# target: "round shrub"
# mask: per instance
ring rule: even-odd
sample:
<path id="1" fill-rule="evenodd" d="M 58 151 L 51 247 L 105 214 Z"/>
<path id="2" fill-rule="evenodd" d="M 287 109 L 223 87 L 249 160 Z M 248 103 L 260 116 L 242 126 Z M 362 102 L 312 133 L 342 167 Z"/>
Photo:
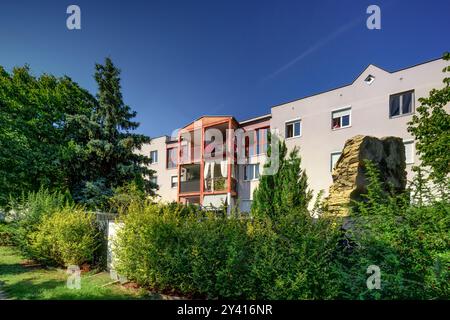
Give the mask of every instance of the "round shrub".
<path id="1" fill-rule="evenodd" d="M 41 223 L 37 226 L 37 230 L 29 235 L 33 256 L 44 262 L 63 266 L 74 265 L 80 265 L 84 263 L 88 263 L 93 260 L 95 251 L 99 245 L 99 233 L 94 214 L 86 212 L 81 208 L 75 207 L 67 207 L 50 215 L 44 217 Z"/>

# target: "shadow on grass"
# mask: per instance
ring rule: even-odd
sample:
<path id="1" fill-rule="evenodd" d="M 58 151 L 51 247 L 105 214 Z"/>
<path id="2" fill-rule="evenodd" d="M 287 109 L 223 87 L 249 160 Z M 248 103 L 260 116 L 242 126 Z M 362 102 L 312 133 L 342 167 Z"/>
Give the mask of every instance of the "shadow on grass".
<path id="1" fill-rule="evenodd" d="M 5 276 L 17 275 L 25 273 L 29 271 L 21 265 L 19 264 L 1 264 L 0 267 L 0 281 L 2 277 Z"/>
<path id="2" fill-rule="evenodd" d="M 162 298 L 157 295 L 141 295 L 141 296 L 129 294 L 125 292 L 116 292 L 113 290 L 118 288 L 104 288 L 90 284 L 84 285 L 82 283 L 81 289 L 69 289 L 66 285 L 66 281 L 62 280 L 48 280 L 40 282 L 33 282 L 33 280 L 38 280 L 38 278 L 26 279 L 10 284 L 8 284 L 3 288 L 5 292 L 10 299 L 23 300 L 131 300 L 158 300 Z"/>

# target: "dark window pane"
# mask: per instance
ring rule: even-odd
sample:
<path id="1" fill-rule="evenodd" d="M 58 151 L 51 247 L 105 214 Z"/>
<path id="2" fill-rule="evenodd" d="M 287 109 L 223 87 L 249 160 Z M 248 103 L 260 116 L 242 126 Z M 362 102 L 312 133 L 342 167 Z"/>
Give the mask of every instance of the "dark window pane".
<path id="1" fill-rule="evenodd" d="M 286 127 L 286 137 L 288 138 L 293 137 L 293 124 L 291 123 L 292 124 L 288 124 Z"/>
<path id="2" fill-rule="evenodd" d="M 255 173 L 254 174 L 255 178 L 259 178 L 259 164 L 256 164 L 255 167 Z"/>
<path id="3" fill-rule="evenodd" d="M 390 115 L 391 117 L 396 116 L 400 114 L 400 96 L 396 95 L 398 96 L 391 96 L 390 101 Z"/>
<path id="4" fill-rule="evenodd" d="M 299 136 L 300 134 L 300 121 L 296 122 L 294 124 L 294 134 L 295 136 Z"/>
<path id="5" fill-rule="evenodd" d="M 402 114 L 407 114 L 412 112 L 412 92 L 410 92 L 404 94 L 402 100 L 403 98 L 402 105 Z"/>
<path id="6" fill-rule="evenodd" d="M 332 120 L 332 129 L 335 129 L 340 128 L 341 124 L 340 126 L 340 122 L 341 118 L 335 118 L 333 119 Z"/>
<path id="7" fill-rule="evenodd" d="M 349 126 L 350 124 L 350 115 L 344 115 L 342 118 L 342 126 Z"/>

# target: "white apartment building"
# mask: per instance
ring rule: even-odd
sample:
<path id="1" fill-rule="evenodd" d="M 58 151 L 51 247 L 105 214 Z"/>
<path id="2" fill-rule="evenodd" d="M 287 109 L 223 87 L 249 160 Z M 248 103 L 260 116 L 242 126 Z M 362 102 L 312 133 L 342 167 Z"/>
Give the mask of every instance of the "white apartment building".
<path id="1" fill-rule="evenodd" d="M 264 162 L 267 148 L 267 130 L 276 131 L 280 137 L 284 139 L 289 150 L 298 146 L 302 160 L 302 167 L 306 170 L 310 187 L 316 193 L 320 190 L 327 192 L 332 182 L 331 172 L 346 141 L 356 135 L 360 134 L 378 137 L 393 136 L 401 137 L 405 144 L 408 178 L 412 177 L 411 167 L 418 162 L 413 138 L 407 130 L 407 125 L 419 104 L 418 98 L 427 97 L 431 89 L 444 87 L 442 81 L 444 75 L 441 71 L 448 63 L 441 58 L 428 62 L 391 72 L 371 64 L 350 84 L 272 107 L 270 114 L 240 122 L 231 116 L 204 116 L 181 129 L 177 137 L 170 138 L 165 136 L 154 139 L 140 151 L 156 159 L 151 166 L 155 171 L 161 201 L 176 201 L 218 206 L 224 203 L 231 205 L 238 203 L 242 211 L 249 211 L 251 204 L 253 192 L 257 186 Z M 227 130 L 242 131 L 245 136 L 245 161 L 238 164 L 236 153 L 240 142 L 228 135 Z M 223 133 L 224 148 L 210 148 L 211 140 L 207 133 L 212 127 Z M 210 150 L 217 154 L 223 154 L 222 162 L 211 161 Z M 193 142 L 197 136 L 204 143 Z"/>

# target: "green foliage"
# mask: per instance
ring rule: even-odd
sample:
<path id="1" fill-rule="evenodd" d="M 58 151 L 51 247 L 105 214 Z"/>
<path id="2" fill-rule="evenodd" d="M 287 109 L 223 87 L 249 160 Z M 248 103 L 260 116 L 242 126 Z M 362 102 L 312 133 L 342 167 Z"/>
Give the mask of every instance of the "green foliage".
<path id="1" fill-rule="evenodd" d="M 298 149 L 294 148 L 288 155 L 285 143 L 276 140 L 279 150 L 278 162 L 279 161 L 278 171 L 273 174 L 264 174 L 269 166 L 270 168 L 271 162 L 266 163 L 258 187 L 254 192 L 251 213 L 255 216 L 263 216 L 276 217 L 282 215 L 293 208 L 300 210 L 306 210 L 313 194 L 308 190 L 307 177 L 305 171 L 301 169 L 301 160 Z M 278 138 L 269 134 L 269 141 Z M 268 155 L 270 158 L 272 151 L 269 146 Z"/>
<path id="2" fill-rule="evenodd" d="M 41 189 L 36 192 L 30 192 L 26 195 L 24 194 L 17 200 L 11 198 L 8 206 L 9 210 L 7 214 L 7 220 L 11 221 L 11 226 L 14 227 L 14 242 L 28 258 L 36 258 L 30 250 L 30 242 L 29 235 L 35 231 L 45 216 L 50 215 L 64 207 L 66 205 L 71 203 L 71 200 L 69 196 L 60 192 L 51 192 L 47 189 Z"/>
<path id="3" fill-rule="evenodd" d="M 78 128 L 70 120 L 72 116 L 88 117 L 91 111 L 96 105 L 95 98 L 67 77 L 58 78 L 54 76 L 46 74 L 36 77 L 31 74 L 28 66 L 14 68 L 11 74 L 0 67 L 0 205 L 4 205 L 8 202 L 9 196 L 19 197 L 23 192 L 36 191 L 42 186 L 53 189 L 66 190 L 70 185 L 70 177 L 67 172 L 68 164 L 66 159 L 77 155 L 71 152 L 70 142 L 77 136 Z"/>
<path id="4" fill-rule="evenodd" d="M 82 207 L 76 207 L 68 206 L 50 215 L 44 216 L 41 222 L 37 227 L 36 230 L 28 235 L 30 243 L 30 250 L 33 254 L 36 260 L 42 261 L 48 264 L 53 264 L 62 266 L 75 265 L 92 262 L 94 257 L 93 255 L 99 244 L 99 235 L 95 220 L 95 215 L 84 211 Z"/>
<path id="5" fill-rule="evenodd" d="M 105 208 L 114 189 L 135 180 L 142 179 L 139 188 L 152 195 L 156 186 L 141 177 L 151 177 L 153 171 L 147 168 L 150 157 L 133 152 L 141 148 L 142 144 L 150 141 L 148 136 L 130 133 L 140 125 L 130 120 L 137 114 L 123 103 L 120 84 L 120 72 L 108 57 L 103 65 L 96 64 L 95 78 L 99 87 L 98 100 L 67 77 L 58 78 L 47 74 L 37 77 L 32 75 L 28 66 L 13 69 L 11 75 L 0 66 L 0 151 L 0 206 L 6 205 L 10 196 L 17 197 L 30 191 L 37 191 L 41 186 L 53 190 L 69 190 L 75 200 L 93 208 Z"/>
<path id="6" fill-rule="evenodd" d="M 123 227 L 118 233 L 115 250 L 117 261 L 115 267 L 119 272 L 145 286 L 164 291 L 203 296 L 211 298 L 289 299 L 310 298 L 325 298 L 333 296 L 331 271 L 329 267 L 336 240 L 332 225 L 326 220 L 314 221 L 308 214 L 289 213 L 278 222 L 274 222 L 268 217 L 251 220 L 243 217 L 238 213 L 228 216 L 221 216 L 203 212 L 179 205 L 154 205 L 148 205 L 142 210 L 130 210 L 123 218 Z"/>
<path id="7" fill-rule="evenodd" d="M 10 225 L 6 223 L 2 222 L 0 222 L 0 246 L 10 246 L 14 244 L 13 237 L 14 239 L 14 228 Z"/>
<path id="8" fill-rule="evenodd" d="M 431 177 L 438 181 L 445 181 L 445 188 L 448 189 L 449 184 L 450 162 L 450 115 L 448 111 L 450 100 L 450 77 L 445 77 L 443 81 L 444 87 L 440 89 L 436 89 L 430 90 L 429 97 L 418 99 L 421 104 L 416 110 L 416 113 L 409 124 L 408 131 L 412 133 L 416 140 L 416 147 L 423 166 L 429 166 L 432 170 Z M 450 53 L 444 53 L 443 60 L 450 61 Z M 450 65 L 443 69 L 443 73 L 450 72 Z"/>
<path id="9" fill-rule="evenodd" d="M 83 156 L 76 166 L 82 169 L 73 183 L 72 192 L 76 201 L 88 205 L 88 207 L 107 208 L 108 198 L 112 196 L 115 189 L 133 181 L 141 180 L 139 187 L 148 194 L 153 194 L 157 186 L 148 180 L 144 180 L 142 177 L 150 178 L 154 171 L 147 167 L 151 159 L 145 155 L 136 153 L 144 143 L 150 142 L 150 138 L 144 135 L 132 133 L 130 132 L 138 128 L 139 123 L 130 120 L 137 115 L 129 106 L 125 105 L 122 98 L 120 80 L 120 70 L 114 66 L 110 58 L 106 58 L 104 65 L 96 64 L 95 79 L 98 85 L 98 103 L 90 118 L 79 122 L 80 130 L 85 138 L 82 143 L 74 146 L 74 150 L 81 150 Z"/>
<path id="10" fill-rule="evenodd" d="M 426 205 L 420 202 L 411 205 L 407 194 L 386 194 L 385 187 L 378 179 L 379 173 L 373 165 L 366 163 L 367 173 L 370 181 L 365 201 L 358 202 L 351 216 L 351 224 L 346 236 L 351 245 L 346 247 L 340 252 L 336 261 L 337 268 L 340 275 L 341 298 L 364 299 L 425 299 L 446 298 L 450 297 L 450 262 L 449 258 L 450 238 L 450 204 L 445 201 L 433 202 Z M 366 271 L 369 265 L 377 265 L 381 271 L 381 290 L 369 290 L 366 285 L 367 276 Z"/>
<path id="11" fill-rule="evenodd" d="M 113 196 L 108 199 L 109 203 L 109 207 L 114 211 L 120 213 L 125 213 L 127 209 L 131 206 L 135 205 L 142 206 L 145 202 L 146 198 L 146 194 L 142 189 L 137 182 L 133 181 L 133 182 L 126 184 L 123 186 L 115 188 Z"/>

